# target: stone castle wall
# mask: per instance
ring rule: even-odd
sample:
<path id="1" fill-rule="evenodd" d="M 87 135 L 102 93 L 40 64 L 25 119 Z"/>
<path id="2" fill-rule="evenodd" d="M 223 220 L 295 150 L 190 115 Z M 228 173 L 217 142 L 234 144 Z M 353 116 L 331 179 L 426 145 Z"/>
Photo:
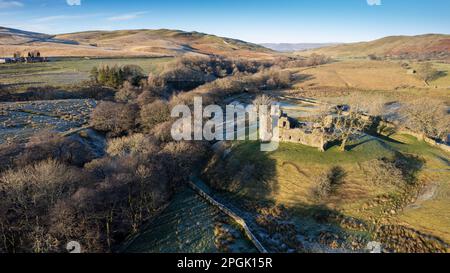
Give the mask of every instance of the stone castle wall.
<path id="1" fill-rule="evenodd" d="M 322 133 L 316 130 L 309 131 L 303 128 L 293 128 L 289 119 L 287 116 L 282 116 L 279 120 L 279 127 L 280 141 L 285 142 L 297 143 L 311 147 L 317 148 L 321 151 L 324 151 L 327 144 L 324 140 L 324 137 Z"/>
<path id="2" fill-rule="evenodd" d="M 414 137 L 420 141 L 423 141 L 432 146 L 433 146 L 450 153 L 450 146 L 444 143 L 441 143 L 429 137 L 422 133 L 418 133 L 411 130 L 407 128 L 402 127 L 398 128 L 399 127 L 394 124 L 389 122 L 383 121 L 381 121 L 378 126 L 377 131 L 378 133 L 383 134 L 387 131 L 394 131 L 399 133 L 402 134 L 410 135 Z"/>

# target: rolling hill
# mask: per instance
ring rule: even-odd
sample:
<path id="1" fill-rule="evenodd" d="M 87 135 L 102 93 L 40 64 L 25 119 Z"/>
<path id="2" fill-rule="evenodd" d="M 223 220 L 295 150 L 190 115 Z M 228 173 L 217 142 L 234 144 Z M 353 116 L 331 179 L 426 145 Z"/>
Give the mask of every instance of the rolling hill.
<path id="1" fill-rule="evenodd" d="M 373 41 L 340 45 L 329 47 L 321 48 L 299 53 L 300 54 L 309 54 L 314 53 L 323 54 L 335 57 L 366 57 L 371 54 L 382 56 L 398 58 L 425 58 L 450 60 L 450 35 L 432 34 L 426 34 L 428 35 L 410 36 L 393 36 L 387 37 Z"/>
<path id="2" fill-rule="evenodd" d="M 174 56 L 189 53 L 210 55 L 211 54 L 238 57 L 265 58 L 274 54 L 271 50 L 262 46 L 234 39 L 220 37 L 203 33 L 164 29 L 158 30 L 130 30 L 108 31 L 93 31 L 54 35 L 50 35 L 0 27 L 0 56 L 10 56 L 16 51 L 26 51 L 36 49 L 40 50 L 45 56 L 68 56 L 72 57 L 87 56 L 95 57 L 132 56 Z"/>
<path id="3" fill-rule="evenodd" d="M 301 51 L 315 49 L 332 46 L 337 45 L 336 43 L 261 43 L 260 45 L 273 50 L 281 52 L 288 52 Z"/>

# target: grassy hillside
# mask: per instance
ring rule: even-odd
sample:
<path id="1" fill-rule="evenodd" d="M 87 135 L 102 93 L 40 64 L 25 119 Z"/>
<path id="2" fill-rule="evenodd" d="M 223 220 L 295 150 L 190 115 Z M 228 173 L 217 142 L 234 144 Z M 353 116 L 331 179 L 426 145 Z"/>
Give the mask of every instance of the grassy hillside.
<path id="1" fill-rule="evenodd" d="M 204 54 L 214 54 L 238 57 L 244 57 L 265 58 L 271 56 L 272 51 L 261 46 L 243 41 L 195 32 L 185 32 L 177 30 L 130 30 L 108 31 L 90 31 L 52 36 L 38 33 L 26 32 L 14 29 L 0 28 L 0 56 L 11 56 L 13 52 L 39 49 L 46 56 L 161 56 L 173 56 L 187 53 Z"/>
<path id="2" fill-rule="evenodd" d="M 450 35 L 428 34 L 429 35 L 411 36 L 393 36 L 380 39 L 374 41 L 341 45 L 317 49 L 303 53 L 301 54 L 310 54 L 313 52 L 338 57 L 366 57 L 370 54 L 374 54 L 379 56 L 396 57 L 408 57 L 435 56 L 433 58 L 450 60 Z"/>
<path id="3" fill-rule="evenodd" d="M 289 52 L 300 51 L 316 49 L 330 46 L 334 46 L 338 44 L 332 43 L 261 43 L 260 45 L 264 46 L 264 47 L 272 49 L 276 51 L 283 52 Z"/>
<path id="4" fill-rule="evenodd" d="M 218 166 L 228 171 L 235 167 L 249 171 L 253 165 L 257 169 L 264 169 L 264 174 L 255 176 L 248 174 L 243 178 L 240 174 L 236 175 L 226 187 L 231 191 L 228 195 L 230 199 L 239 203 L 241 199 L 259 201 L 263 200 L 284 206 L 292 212 L 294 216 L 315 208 L 325 209 L 338 212 L 346 217 L 357 219 L 368 225 L 365 231 L 376 232 L 381 227 L 388 225 L 401 226 L 401 228 L 411 228 L 424 234 L 436 236 L 448 243 L 450 239 L 448 228 L 450 224 L 450 215 L 447 208 L 450 191 L 449 154 L 437 149 L 406 135 L 394 135 L 390 139 L 367 137 L 354 142 L 346 153 L 339 152 L 336 146 L 323 153 L 316 149 L 297 144 L 283 143 L 277 151 L 269 153 L 260 152 L 259 143 L 249 142 L 237 145 L 226 159 Z M 368 178 L 367 170 L 376 159 L 398 157 L 405 158 L 413 171 L 414 186 L 404 188 L 388 184 L 382 186 L 374 184 Z M 333 167 L 339 167 L 345 172 L 343 182 L 332 195 L 324 199 L 319 199 L 314 194 L 314 190 L 317 185 L 317 177 Z M 214 168 L 207 171 L 214 172 Z M 234 185 L 239 181 L 239 186 Z"/>

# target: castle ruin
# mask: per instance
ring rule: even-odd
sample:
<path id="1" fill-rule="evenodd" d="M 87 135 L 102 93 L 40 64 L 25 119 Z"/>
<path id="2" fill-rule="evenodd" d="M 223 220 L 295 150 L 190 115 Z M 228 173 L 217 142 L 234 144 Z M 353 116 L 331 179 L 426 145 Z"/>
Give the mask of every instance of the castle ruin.
<path id="1" fill-rule="evenodd" d="M 323 130 L 319 129 L 317 125 L 313 123 L 303 123 L 293 119 L 282 113 L 278 123 L 280 137 L 280 141 L 285 142 L 297 143 L 311 147 L 317 148 L 321 151 L 325 151 L 325 149 L 328 143 L 326 135 Z M 331 125 L 333 121 L 332 116 L 325 118 L 330 122 L 327 122 Z"/>

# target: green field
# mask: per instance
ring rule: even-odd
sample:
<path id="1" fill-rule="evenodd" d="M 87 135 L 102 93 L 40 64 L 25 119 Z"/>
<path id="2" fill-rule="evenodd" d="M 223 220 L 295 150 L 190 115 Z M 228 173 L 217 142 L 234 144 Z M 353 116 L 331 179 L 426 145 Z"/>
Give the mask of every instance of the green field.
<path id="1" fill-rule="evenodd" d="M 149 58 L 142 57 L 138 58 L 102 58 L 95 59 L 73 58 L 61 58 L 53 60 L 47 63 L 17 64 L 4 64 L 0 65 L 0 83 L 8 87 L 20 90 L 35 86 L 52 86 L 61 87 L 70 86 L 82 83 L 84 81 L 89 80 L 89 75 L 92 68 L 104 65 L 114 66 L 115 65 L 137 65 L 143 68 L 146 73 L 155 72 L 162 68 L 163 64 L 171 60 L 171 58 Z"/>

